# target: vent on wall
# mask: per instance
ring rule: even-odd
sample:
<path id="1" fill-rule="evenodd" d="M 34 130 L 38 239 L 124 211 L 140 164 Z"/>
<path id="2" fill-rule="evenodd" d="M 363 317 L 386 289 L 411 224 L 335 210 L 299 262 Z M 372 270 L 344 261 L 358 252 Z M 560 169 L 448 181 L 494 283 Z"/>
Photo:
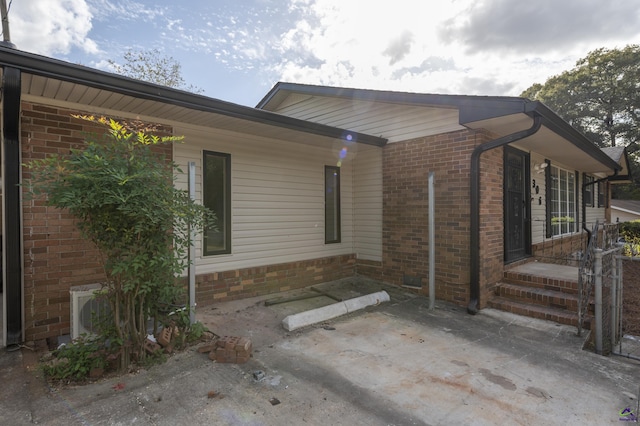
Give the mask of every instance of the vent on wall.
<path id="1" fill-rule="evenodd" d="M 92 335 L 96 330 L 96 326 L 93 322 L 108 313 L 109 308 L 108 301 L 95 297 L 95 292 L 101 288 L 101 284 L 89 284 L 91 285 L 76 286 L 70 288 L 71 302 L 71 336 L 74 340 L 83 334 Z"/>

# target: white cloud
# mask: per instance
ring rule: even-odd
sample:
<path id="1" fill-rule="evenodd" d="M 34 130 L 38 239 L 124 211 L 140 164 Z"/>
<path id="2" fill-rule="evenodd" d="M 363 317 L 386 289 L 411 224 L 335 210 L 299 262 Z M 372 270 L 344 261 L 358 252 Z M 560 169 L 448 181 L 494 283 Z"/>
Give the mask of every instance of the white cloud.
<path id="1" fill-rule="evenodd" d="M 277 48 L 281 56 L 268 64 L 273 75 L 280 80 L 304 83 L 422 92 L 497 95 L 518 95 L 529 86 L 572 67 L 577 59 L 597 47 L 622 47 L 640 36 L 640 12 L 629 2 L 621 2 L 602 11 L 603 5 L 597 0 L 543 0 L 514 8 L 513 0 L 440 0 L 435 8 L 433 2 L 415 0 L 400 0 L 365 4 L 351 0 L 290 0 L 290 8 L 301 15 L 282 36 Z"/>
<path id="2" fill-rule="evenodd" d="M 96 19 L 105 21 L 110 20 L 141 21 L 151 21 L 159 17 L 165 16 L 168 9 L 159 5 L 154 4 L 150 7 L 141 2 L 130 0 L 87 0 L 94 14 Z"/>
<path id="3" fill-rule="evenodd" d="M 10 11 L 9 19 L 12 41 L 19 49 L 45 55 L 66 54 L 70 52 L 73 47 L 88 53 L 97 53 L 99 50 L 97 45 L 88 35 L 92 27 L 92 15 L 87 4 L 84 0 L 31 0 L 27 1 L 13 1 Z"/>

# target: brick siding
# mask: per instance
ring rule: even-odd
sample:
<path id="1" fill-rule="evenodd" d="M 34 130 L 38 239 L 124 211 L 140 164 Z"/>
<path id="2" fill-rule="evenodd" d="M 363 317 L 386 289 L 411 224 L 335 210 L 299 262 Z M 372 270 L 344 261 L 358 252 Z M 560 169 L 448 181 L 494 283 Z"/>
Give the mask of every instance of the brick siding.
<path id="1" fill-rule="evenodd" d="M 435 279 L 436 283 L 436 298 L 464 305 L 469 301 L 469 289 L 470 177 L 470 160 L 474 147 L 493 138 L 484 131 L 461 130 L 453 132 L 389 144 L 384 147 L 383 160 L 383 252 L 382 279 L 392 284 L 402 285 L 404 275 L 422 278 L 423 292 L 428 295 L 428 172 L 435 171 L 435 203 L 436 233 L 435 237 L 436 263 Z M 481 254 L 482 258 L 481 281 L 482 294 L 487 295 L 491 291 L 486 284 L 497 281 L 503 270 L 502 149 L 497 149 L 484 153 L 481 159 Z"/>
<path id="2" fill-rule="evenodd" d="M 354 254 L 337 256 L 293 262 L 197 275 L 196 280 L 196 301 L 199 306 L 204 306 L 217 302 L 257 296 L 306 287 L 311 285 L 344 278 L 354 276 L 356 271 L 356 260 Z"/>
<path id="3" fill-rule="evenodd" d="M 23 219 L 24 309 L 26 340 L 33 341 L 70 333 L 70 287 L 104 281 L 104 274 L 98 251 L 92 243 L 82 238 L 71 215 L 65 211 L 46 206 L 44 198 L 33 198 L 27 193 L 29 189 L 23 188 Z M 22 159 L 24 163 L 54 154 L 67 156 L 71 149 L 83 147 L 86 133 L 105 134 L 104 127 L 71 116 L 86 113 L 67 109 L 22 102 L 21 141 Z M 172 154 L 172 146 L 164 146 L 155 148 L 170 159 Z M 29 170 L 23 168 L 23 182 L 30 178 Z M 163 128 L 163 133 L 171 130 Z"/>

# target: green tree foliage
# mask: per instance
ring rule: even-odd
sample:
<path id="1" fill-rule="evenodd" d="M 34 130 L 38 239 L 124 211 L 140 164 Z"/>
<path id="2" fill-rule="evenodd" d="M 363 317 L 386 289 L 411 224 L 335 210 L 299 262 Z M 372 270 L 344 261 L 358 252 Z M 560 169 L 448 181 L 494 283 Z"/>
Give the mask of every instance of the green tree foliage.
<path id="1" fill-rule="evenodd" d="M 43 159 L 33 161 L 27 165 L 32 173 L 29 185 L 34 194 L 46 196 L 47 205 L 67 210 L 78 219 L 78 226 L 84 237 L 93 242 L 102 254 L 106 280 L 102 293 L 106 295 L 111 307 L 114 338 L 112 344 L 120 346 L 121 368 L 125 369 L 133 357 L 138 360 L 144 359 L 148 318 L 157 318 L 162 308 L 175 303 L 184 303 L 184 288 L 177 284 L 176 276 L 187 268 L 187 252 L 190 242 L 189 226 L 198 229 L 213 225 L 213 219 L 205 208 L 191 200 L 186 192 L 175 188 L 174 182 L 177 166 L 164 158 L 152 146 L 174 142 L 179 138 L 154 136 L 151 129 L 126 125 L 112 120 L 81 117 L 105 125 L 108 131 L 104 138 L 88 137 L 83 149 L 73 149 L 68 157 L 53 155 Z"/>
<path id="2" fill-rule="evenodd" d="M 640 198 L 640 66 L 640 45 L 629 45 L 622 49 L 597 49 L 589 53 L 585 58 L 578 60 L 574 68 L 552 77 L 543 84 L 536 83 L 523 92 L 521 96 L 541 101 L 582 133 L 601 147 L 612 146 L 626 146 L 632 162 L 632 172 L 635 181 L 634 185 L 619 188 L 618 198 Z"/>
<path id="3" fill-rule="evenodd" d="M 157 48 L 150 50 L 129 50 L 123 54 L 124 63 L 120 64 L 113 60 L 107 60 L 116 73 L 128 77 L 195 93 L 202 93 L 204 90 L 191 84 L 187 84 L 182 76 L 181 67 L 180 63 L 172 57 L 163 55 Z"/>

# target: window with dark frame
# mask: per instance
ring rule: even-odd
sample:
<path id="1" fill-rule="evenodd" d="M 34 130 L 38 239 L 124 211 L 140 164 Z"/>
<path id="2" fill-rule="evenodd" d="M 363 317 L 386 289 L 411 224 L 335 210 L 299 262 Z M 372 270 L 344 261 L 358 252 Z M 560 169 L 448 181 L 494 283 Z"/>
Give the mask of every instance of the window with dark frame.
<path id="1" fill-rule="evenodd" d="M 325 243 L 337 243 L 341 242 L 340 200 L 340 168 L 335 166 L 325 166 Z"/>
<path id="2" fill-rule="evenodd" d="M 585 183 L 584 200 L 585 206 L 590 207 L 594 206 L 594 200 L 593 196 L 594 190 L 594 186 L 593 182 L 594 180 L 593 176 L 591 176 L 585 175 L 584 182 Z"/>
<path id="3" fill-rule="evenodd" d="M 206 256 L 231 253 L 231 203 L 230 199 L 231 189 L 231 173 L 230 154 L 204 151 L 203 156 L 203 184 L 202 189 L 203 205 L 212 211 L 216 217 L 215 226 L 205 229 L 203 240 L 203 255 Z"/>

